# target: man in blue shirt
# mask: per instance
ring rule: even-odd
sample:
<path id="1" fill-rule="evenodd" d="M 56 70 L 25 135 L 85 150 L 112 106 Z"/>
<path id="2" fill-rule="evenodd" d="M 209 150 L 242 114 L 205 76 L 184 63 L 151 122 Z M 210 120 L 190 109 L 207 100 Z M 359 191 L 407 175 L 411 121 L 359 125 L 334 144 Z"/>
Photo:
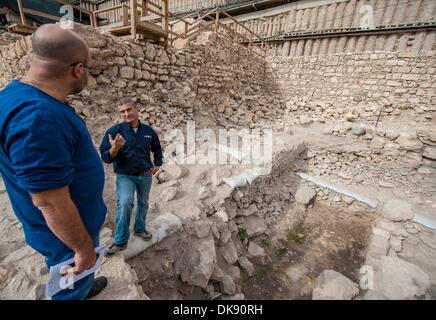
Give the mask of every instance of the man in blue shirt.
<path id="1" fill-rule="evenodd" d="M 118 110 L 124 122 L 116 125 L 107 130 L 100 147 L 101 158 L 106 163 L 112 163 L 116 177 L 117 206 L 116 211 L 116 226 L 114 242 L 107 251 L 107 255 L 110 256 L 126 248 L 130 233 L 129 228 L 135 190 L 137 194 L 137 204 L 134 228 L 134 234 L 147 241 L 152 239 L 152 234 L 146 230 L 146 217 L 149 206 L 148 201 L 152 183 L 152 177 L 159 169 L 162 164 L 162 151 L 158 135 L 150 126 L 144 124 L 139 121 L 139 110 L 133 101 L 126 99 L 118 102 Z M 150 157 L 150 151 L 154 156 L 153 162 Z"/>
<path id="2" fill-rule="evenodd" d="M 13 81 L 0 92 L 0 170 L 13 209 L 17 217 L 22 224 L 26 242 L 45 257 L 46 262 L 49 267 L 74 257 L 75 263 L 73 270 L 74 274 L 79 274 L 95 265 L 96 261 L 95 247 L 98 243 L 100 230 L 104 222 L 107 210 L 103 200 L 104 173 L 102 165 L 84 121 L 76 114 L 74 109 L 65 101 L 68 95 L 81 92 L 87 83 L 90 58 L 89 49 L 85 42 L 72 31 L 62 29 L 58 25 L 48 24 L 36 30 L 32 39 L 33 56 L 29 70 L 21 81 Z M 52 299 L 84 299 L 98 294 L 107 285 L 107 279 L 103 277 L 95 279 L 93 274 L 75 282 L 72 289 L 66 289 L 53 296 Z"/>

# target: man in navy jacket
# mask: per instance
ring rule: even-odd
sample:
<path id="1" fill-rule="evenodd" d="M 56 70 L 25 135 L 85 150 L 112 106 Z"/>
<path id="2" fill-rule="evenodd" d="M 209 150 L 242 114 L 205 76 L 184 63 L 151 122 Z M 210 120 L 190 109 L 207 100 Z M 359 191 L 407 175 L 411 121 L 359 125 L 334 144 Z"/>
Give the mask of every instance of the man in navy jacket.
<path id="1" fill-rule="evenodd" d="M 139 121 L 139 111 L 135 103 L 127 98 L 118 103 L 118 110 L 124 122 L 116 125 L 107 130 L 100 147 L 101 158 L 106 163 L 112 163 L 116 177 L 117 206 L 116 211 L 116 229 L 113 243 L 107 251 L 107 255 L 110 256 L 126 248 L 130 234 L 129 229 L 131 213 L 134 205 L 134 193 L 137 192 L 137 203 L 134 227 L 134 234 L 147 241 L 152 240 L 152 235 L 146 228 L 146 217 L 149 206 L 148 201 L 152 183 L 152 177 L 159 169 L 162 164 L 162 151 L 158 135 L 151 127 Z M 150 156 L 151 151 L 153 155 L 153 162 Z"/>

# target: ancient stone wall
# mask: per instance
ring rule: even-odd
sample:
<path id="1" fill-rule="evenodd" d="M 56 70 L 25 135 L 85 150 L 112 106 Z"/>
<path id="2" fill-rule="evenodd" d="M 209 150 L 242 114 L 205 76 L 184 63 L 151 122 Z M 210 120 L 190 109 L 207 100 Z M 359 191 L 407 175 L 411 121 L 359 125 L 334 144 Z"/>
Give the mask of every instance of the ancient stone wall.
<path id="1" fill-rule="evenodd" d="M 93 28 L 77 26 L 76 30 L 89 44 L 92 56 L 91 75 L 88 88 L 80 94 L 72 97 L 70 102 L 85 119 L 98 119 L 103 122 L 114 122 L 119 116 L 115 113 L 114 103 L 119 99 L 125 97 L 135 98 L 141 107 L 142 119 L 157 128 L 166 130 L 184 125 L 189 120 L 193 120 L 198 111 L 207 114 L 212 121 L 216 117 L 227 121 L 229 126 L 246 124 L 253 116 L 246 118 L 247 112 L 240 110 L 251 108 L 241 98 L 247 95 L 262 94 L 264 85 L 265 61 L 261 58 L 251 54 L 243 47 L 233 45 L 230 41 L 207 34 L 194 43 L 178 51 L 149 43 L 139 44 L 124 41 L 105 34 L 97 33 Z M 31 46 L 30 37 L 25 37 L 16 42 L 0 46 L 1 61 L 0 66 L 0 87 L 4 86 L 11 80 L 23 75 L 30 56 L 28 52 Z M 227 107 L 222 104 L 224 95 L 230 95 L 234 98 L 227 98 Z M 261 102 L 251 101 L 260 108 L 266 104 Z M 90 128 L 96 130 L 95 135 L 102 135 L 96 128 Z"/>
<path id="2" fill-rule="evenodd" d="M 334 118 L 334 113 L 338 113 L 343 106 L 352 107 L 364 115 L 368 107 L 375 106 L 377 111 L 380 106 L 389 104 L 391 107 L 386 110 L 391 112 L 395 109 L 410 109 L 426 111 L 435 111 L 436 97 L 435 84 L 436 76 L 435 69 L 436 61 L 435 50 L 422 53 L 408 52 L 388 53 L 338 54 L 326 56 L 310 57 L 278 57 L 271 59 L 267 72 L 268 76 L 276 81 L 278 90 L 287 97 L 304 97 L 325 102 L 322 106 L 314 107 L 314 113 L 318 107 L 321 115 L 326 119 Z M 299 112 L 297 105 L 292 111 Z M 373 117 L 371 111 L 367 117 Z"/>

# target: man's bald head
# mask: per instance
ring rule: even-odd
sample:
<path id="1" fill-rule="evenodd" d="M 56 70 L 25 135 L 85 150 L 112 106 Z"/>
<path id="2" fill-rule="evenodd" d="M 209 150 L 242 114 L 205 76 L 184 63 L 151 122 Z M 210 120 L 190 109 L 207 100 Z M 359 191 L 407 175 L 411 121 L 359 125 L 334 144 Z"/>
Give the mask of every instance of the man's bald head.
<path id="1" fill-rule="evenodd" d="M 65 90 L 69 94 L 77 93 L 83 90 L 86 86 L 89 76 L 90 52 L 88 47 L 84 40 L 70 30 L 66 29 L 62 29 L 59 25 L 53 24 L 48 24 L 40 26 L 34 33 L 32 40 L 33 53 L 30 66 L 27 76 L 30 82 L 51 83 L 58 87 L 62 83 Z"/>
<path id="2" fill-rule="evenodd" d="M 45 24 L 40 27 L 34 32 L 32 40 L 32 46 L 34 54 L 36 57 L 47 62 L 52 62 L 63 63 L 67 65 L 79 62 L 86 62 L 89 58 L 89 50 L 87 44 L 78 36 L 70 30 L 66 29 L 62 29 L 59 25 L 53 24 Z"/>

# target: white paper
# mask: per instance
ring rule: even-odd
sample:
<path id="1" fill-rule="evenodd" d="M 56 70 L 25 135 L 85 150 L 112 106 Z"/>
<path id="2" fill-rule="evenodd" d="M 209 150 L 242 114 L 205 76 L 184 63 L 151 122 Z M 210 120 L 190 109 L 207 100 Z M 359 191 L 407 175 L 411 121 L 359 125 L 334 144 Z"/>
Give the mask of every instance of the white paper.
<path id="1" fill-rule="evenodd" d="M 65 289 L 74 289 L 74 283 L 93 273 L 101 267 L 102 261 L 105 251 L 105 246 L 100 246 L 95 249 L 98 258 L 95 265 L 91 268 L 77 275 L 70 273 L 63 275 L 66 270 L 71 269 L 74 262 L 74 257 L 51 267 L 50 266 L 49 278 L 48 282 L 46 286 L 46 296 L 50 298 L 59 292 Z"/>

